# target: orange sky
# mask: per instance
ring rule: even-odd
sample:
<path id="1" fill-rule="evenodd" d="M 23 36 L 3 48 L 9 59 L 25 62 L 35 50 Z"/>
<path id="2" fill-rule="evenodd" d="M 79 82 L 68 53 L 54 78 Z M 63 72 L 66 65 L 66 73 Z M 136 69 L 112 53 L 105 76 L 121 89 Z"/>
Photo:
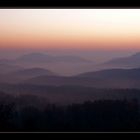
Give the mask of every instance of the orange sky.
<path id="1" fill-rule="evenodd" d="M 90 48 L 97 49 L 97 48 L 110 49 L 134 48 L 140 48 L 140 9 L 0 9 L 0 47 L 25 47 L 40 48 L 38 47 L 49 48 L 62 48 L 66 47 L 71 48 L 86 48 L 86 49 Z"/>

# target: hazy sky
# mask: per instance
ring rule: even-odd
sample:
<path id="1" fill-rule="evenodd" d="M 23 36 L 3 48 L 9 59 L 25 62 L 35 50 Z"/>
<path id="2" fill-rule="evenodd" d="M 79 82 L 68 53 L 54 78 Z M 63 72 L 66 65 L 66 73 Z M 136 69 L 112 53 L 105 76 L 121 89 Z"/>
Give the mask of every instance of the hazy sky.
<path id="1" fill-rule="evenodd" d="M 113 50 L 114 49 L 140 49 L 140 9 L 0 9 L 0 47 L 3 48 L 15 47 L 20 48 L 26 47 L 29 48 L 55 48 L 59 49 L 68 48 L 93 49 Z"/>

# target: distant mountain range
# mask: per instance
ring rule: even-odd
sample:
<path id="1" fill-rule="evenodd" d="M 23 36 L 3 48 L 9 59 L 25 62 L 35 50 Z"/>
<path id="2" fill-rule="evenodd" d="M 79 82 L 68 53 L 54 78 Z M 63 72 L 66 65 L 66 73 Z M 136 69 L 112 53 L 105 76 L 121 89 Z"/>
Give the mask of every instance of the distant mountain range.
<path id="1" fill-rule="evenodd" d="M 0 65 L 14 65 L 26 68 L 32 68 L 36 67 L 39 68 L 48 69 L 55 72 L 60 74 L 63 75 L 69 75 L 78 74 L 80 72 L 86 72 L 88 68 L 87 65 L 92 65 L 93 63 L 93 62 L 84 58 L 77 56 L 69 55 L 65 55 L 57 56 L 51 55 L 44 53 L 30 53 L 21 56 L 14 59 L 0 59 Z M 6 71 L 6 68 L 5 69 Z"/>
<path id="2" fill-rule="evenodd" d="M 43 53 L 30 53 L 32 54 L 27 54 L 20 57 L 15 60 L 17 62 L 31 63 L 29 62 L 34 63 L 41 63 L 56 62 L 60 62 L 75 63 L 87 63 L 92 61 L 90 61 L 85 59 L 78 56 L 67 55 L 57 56 L 50 55 Z"/>
<path id="3" fill-rule="evenodd" d="M 137 53 L 128 57 L 118 58 L 116 58 L 102 64 L 98 67 L 92 64 L 92 62 L 80 57 L 74 56 L 58 56 L 48 55 L 44 53 L 32 53 L 30 54 L 24 55 L 13 60 L 3 59 L 0 60 L 0 83 L 22 83 L 42 85 L 54 85 L 58 86 L 63 85 L 77 85 L 97 87 L 119 88 L 123 87 L 126 88 L 132 87 L 130 88 L 140 87 L 140 53 Z M 62 71 L 61 73 L 70 72 L 76 73 L 75 76 L 60 76 L 60 71 Z M 46 63 L 49 65 L 44 65 L 44 67 L 39 65 L 41 63 Z M 32 63 L 34 63 L 38 66 L 32 66 Z M 28 62 L 28 66 L 23 64 Z M 92 72 L 87 72 L 87 71 L 91 71 Z M 82 64 L 85 63 L 87 64 Z"/>
<path id="4" fill-rule="evenodd" d="M 107 66 L 110 67 L 108 66 L 116 67 L 131 68 L 140 67 L 140 52 L 137 53 L 132 55 L 131 55 L 127 57 L 116 58 L 106 62 L 102 65 Z"/>
<path id="5" fill-rule="evenodd" d="M 15 59 L 0 59 L 0 64 L 11 64 L 12 66 L 12 64 L 16 65 L 14 64 L 18 65 L 27 64 L 25 63 L 30 64 L 42 64 L 46 63 L 44 64 L 53 63 L 61 63 L 59 62 L 64 63 L 92 63 L 92 61 L 88 60 L 78 56 L 67 55 L 57 56 L 49 55 L 45 53 L 29 53 L 31 54 L 27 54 L 19 57 Z"/>

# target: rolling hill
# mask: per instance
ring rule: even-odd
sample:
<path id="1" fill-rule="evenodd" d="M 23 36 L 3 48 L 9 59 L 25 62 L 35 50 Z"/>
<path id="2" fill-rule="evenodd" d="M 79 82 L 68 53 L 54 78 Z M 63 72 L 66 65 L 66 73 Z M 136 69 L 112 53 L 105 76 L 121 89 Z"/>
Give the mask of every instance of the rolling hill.
<path id="1" fill-rule="evenodd" d="M 28 68 L 30 69 L 25 69 L 19 70 L 12 72 L 6 74 L 0 75 L 1 79 L 0 78 L 0 83 L 18 83 L 24 80 L 26 80 L 30 78 L 39 76 L 44 75 L 51 76 L 56 75 L 56 74 L 46 69 L 38 68 Z"/>
<path id="2" fill-rule="evenodd" d="M 99 88 L 140 88 L 140 68 L 136 68 L 138 69 L 112 69 L 104 70 L 93 72 L 84 73 L 76 76 L 67 77 L 61 76 L 40 76 L 34 77 L 23 82 L 23 83 L 27 84 L 40 85 L 50 85 L 55 86 L 70 85 L 87 86 Z"/>
<path id="3" fill-rule="evenodd" d="M 0 74 L 5 74 L 11 72 L 12 72 L 23 69 L 24 67 L 17 65 L 13 64 L 1 63 L 0 64 Z"/>

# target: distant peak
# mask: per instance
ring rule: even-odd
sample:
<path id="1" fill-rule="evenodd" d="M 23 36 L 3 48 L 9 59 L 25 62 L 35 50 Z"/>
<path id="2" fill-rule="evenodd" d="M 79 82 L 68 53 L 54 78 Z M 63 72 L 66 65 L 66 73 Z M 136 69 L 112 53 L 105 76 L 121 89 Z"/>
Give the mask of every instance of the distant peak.
<path id="1" fill-rule="evenodd" d="M 140 52 L 138 52 L 133 55 L 131 56 L 136 57 L 140 57 Z"/>

